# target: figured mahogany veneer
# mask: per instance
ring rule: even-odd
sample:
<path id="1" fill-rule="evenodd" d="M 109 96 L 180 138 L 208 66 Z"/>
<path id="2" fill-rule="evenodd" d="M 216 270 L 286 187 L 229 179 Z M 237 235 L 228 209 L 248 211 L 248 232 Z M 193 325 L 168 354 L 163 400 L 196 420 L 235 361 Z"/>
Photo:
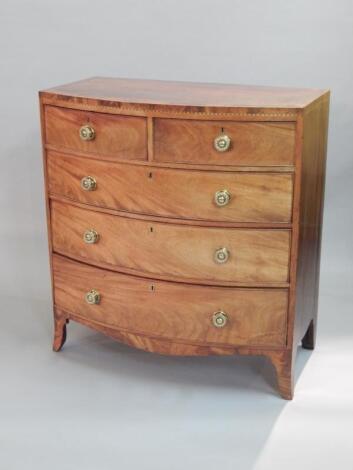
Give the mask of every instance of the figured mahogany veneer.
<path id="1" fill-rule="evenodd" d="M 317 319 L 320 253 L 329 101 L 329 91 L 101 78 L 93 78 L 40 92 L 48 225 L 54 305 L 54 350 L 59 351 L 66 340 L 66 326 L 70 318 L 128 344 L 151 352 L 180 355 L 235 354 L 267 355 L 276 369 L 280 394 L 289 400 L 293 396 L 295 359 L 299 341 L 306 348 L 314 348 Z M 217 147 L 216 142 L 221 137 L 226 148 Z"/>
<path id="2" fill-rule="evenodd" d="M 286 289 L 245 289 L 197 286 L 143 279 L 103 270 L 71 261 L 56 255 L 52 258 L 55 290 L 54 301 L 60 308 L 75 315 L 109 326 L 139 334 L 150 335 L 154 337 L 180 341 L 190 341 L 201 344 L 208 343 L 224 345 L 249 345 L 279 347 L 284 346 L 286 335 L 286 314 L 288 294 Z M 212 319 L 213 313 L 218 310 L 220 305 L 227 312 L 228 318 L 227 328 L 218 329 L 213 326 Z M 96 305 L 87 305 L 84 299 L 85 293 L 92 286 L 101 294 L 101 302 Z"/>
<path id="3" fill-rule="evenodd" d="M 141 214 L 182 219 L 207 220 L 225 222 L 290 223 L 291 219 L 293 180 L 292 174 L 274 173 L 258 174 L 254 172 L 225 173 L 204 171 L 158 168 L 100 161 L 56 153 L 48 151 L 49 192 L 53 195 L 61 195 L 76 202 Z M 216 191 L 227 189 L 232 196 L 229 204 L 220 208 L 215 205 L 214 198 Z M 94 176 L 98 185 L 95 191 L 81 191 L 80 180 L 87 175 Z"/>
<path id="4" fill-rule="evenodd" d="M 46 133 L 47 143 L 56 147 L 72 150 L 94 153 L 97 155 L 110 156 L 124 160 L 147 160 L 147 119 L 142 117 L 120 116 L 108 114 L 103 114 L 85 111 L 80 111 L 51 106 L 47 106 L 45 111 Z M 78 130 L 85 125 L 91 125 L 95 131 L 95 138 L 91 141 L 85 141 L 80 138 Z"/>
<path id="5" fill-rule="evenodd" d="M 176 119 L 156 119 L 154 126 L 154 160 L 162 162 L 172 162 L 193 163 L 217 165 L 250 165 L 279 166 L 286 165 L 290 166 L 294 164 L 295 136 L 295 124 L 291 122 L 265 123 L 221 121 L 195 121 Z M 230 137 L 231 143 L 229 151 L 220 153 L 214 147 L 214 138 L 223 133 Z"/>
<path id="6" fill-rule="evenodd" d="M 216 283 L 222 285 L 234 284 L 265 285 L 270 283 L 287 286 L 289 270 L 290 230 L 253 229 L 198 227 L 140 220 L 90 211 L 70 205 L 52 201 L 51 214 L 53 233 L 52 238 L 54 251 L 80 260 L 119 270 L 131 270 L 134 274 L 195 282 L 202 284 Z M 214 263 L 214 253 L 221 247 L 226 247 L 230 254 L 228 261 L 223 264 Z M 84 232 L 92 227 L 100 235 L 96 244 L 86 244 L 83 239 Z"/>

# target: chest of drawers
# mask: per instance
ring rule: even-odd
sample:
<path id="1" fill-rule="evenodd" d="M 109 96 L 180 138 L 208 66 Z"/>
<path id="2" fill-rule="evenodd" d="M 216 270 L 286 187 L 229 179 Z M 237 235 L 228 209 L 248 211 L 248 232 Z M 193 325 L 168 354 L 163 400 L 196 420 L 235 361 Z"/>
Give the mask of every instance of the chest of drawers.
<path id="1" fill-rule="evenodd" d="M 69 320 L 80 322 L 132 346 L 156 353 L 179 355 L 239 354 L 268 356 L 276 369 L 280 394 L 289 400 L 293 394 L 294 364 L 298 345 L 313 349 L 316 329 L 320 250 L 329 99 L 329 92 L 322 90 L 292 89 L 101 78 L 93 78 L 40 92 L 40 98 L 48 227 L 54 307 L 54 351 L 60 350 L 66 340 L 66 326 Z"/>

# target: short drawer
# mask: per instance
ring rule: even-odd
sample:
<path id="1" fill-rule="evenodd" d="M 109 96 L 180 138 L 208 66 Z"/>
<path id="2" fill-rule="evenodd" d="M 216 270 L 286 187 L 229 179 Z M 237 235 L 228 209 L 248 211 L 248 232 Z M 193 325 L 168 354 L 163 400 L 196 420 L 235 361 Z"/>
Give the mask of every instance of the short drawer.
<path id="1" fill-rule="evenodd" d="M 221 121 L 200 121 L 176 119 L 154 119 L 154 159 L 159 162 L 176 162 L 192 164 L 227 165 L 266 166 L 291 166 L 294 162 L 295 138 L 295 124 L 291 122 L 243 122 Z"/>
<path id="2" fill-rule="evenodd" d="M 51 217 L 53 244 L 53 251 L 88 262 L 112 266 L 114 269 L 125 268 L 133 270 L 135 274 L 158 276 L 185 281 L 195 281 L 201 283 L 244 283 L 249 284 L 284 283 L 288 282 L 288 273 L 290 242 L 290 230 L 284 230 L 199 227 L 146 221 L 96 212 L 80 208 L 65 203 L 51 201 Z"/>
<path id="3" fill-rule="evenodd" d="M 282 173 L 218 172 L 159 168 L 106 162 L 70 156 L 50 151 L 47 156 L 49 192 L 86 204 L 142 214 L 184 219 L 235 222 L 290 223 L 291 219 L 293 180 L 292 174 Z"/>
<path id="4" fill-rule="evenodd" d="M 45 111 L 45 133 L 46 143 L 59 148 L 63 148 L 77 151 L 88 152 L 100 155 L 114 156 L 118 159 L 127 160 L 147 160 L 147 132 L 146 119 L 142 117 L 136 117 L 116 115 L 93 112 L 75 110 L 51 106 L 46 106 Z"/>
<path id="5" fill-rule="evenodd" d="M 77 316 L 122 330 L 163 338 L 190 341 L 203 344 L 221 344 L 233 346 L 241 345 L 262 346 L 285 346 L 288 293 L 286 289 L 243 289 L 237 288 L 200 286 L 144 279 L 113 272 L 79 263 L 53 255 L 54 299 L 56 306 Z"/>

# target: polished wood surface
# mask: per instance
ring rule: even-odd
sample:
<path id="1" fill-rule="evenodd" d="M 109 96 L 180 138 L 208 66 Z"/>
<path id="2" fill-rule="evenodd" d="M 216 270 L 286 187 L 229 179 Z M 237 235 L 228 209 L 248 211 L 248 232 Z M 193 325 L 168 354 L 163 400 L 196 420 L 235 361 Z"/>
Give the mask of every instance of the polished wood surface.
<path id="1" fill-rule="evenodd" d="M 154 160 L 162 162 L 175 162 L 220 165 L 259 165 L 270 166 L 293 165 L 294 161 L 295 135 L 295 123 L 266 123 L 219 121 L 205 121 L 174 119 L 155 119 L 154 121 Z M 223 133 L 230 137 L 231 141 L 230 149 L 224 152 L 217 151 L 214 147 L 214 139 Z"/>
<path id="2" fill-rule="evenodd" d="M 122 160 L 147 160 L 147 126 L 146 119 L 141 117 L 122 116 L 67 109 L 51 106 L 45 106 L 46 140 L 48 144 L 63 148 L 77 150 L 96 154 L 99 158 L 100 155 L 109 155 Z M 90 141 L 85 141 L 80 138 L 79 131 L 81 127 L 88 124 L 93 127 L 95 131 L 95 138 Z"/>
<path id="3" fill-rule="evenodd" d="M 54 96 L 60 96 L 66 100 L 77 98 L 104 101 L 106 105 L 120 103 L 171 106 L 176 105 L 184 107 L 201 108 L 262 108 L 299 109 L 303 108 L 321 96 L 325 90 L 312 89 L 241 85 L 210 83 L 182 82 L 155 80 L 147 80 L 101 77 L 93 77 L 87 79 L 55 87 L 41 92 L 42 98 Z"/>
<path id="4" fill-rule="evenodd" d="M 281 397 L 293 398 L 295 358 L 299 342 L 308 349 L 314 348 L 317 320 L 318 293 L 329 96 L 329 91 L 137 80 L 93 78 L 40 92 L 41 116 L 47 213 L 54 299 L 54 350 L 59 351 L 65 342 L 68 320 L 74 320 L 128 344 L 151 352 L 180 355 L 239 354 L 266 355 L 276 370 Z M 213 151 L 213 140 L 218 131 L 230 134 L 232 141 L 231 149 L 223 154 Z M 100 139 L 84 143 L 78 140 L 78 129 L 93 120 Z M 231 247 L 227 264 L 216 265 L 210 254 L 224 243 Z M 82 230 L 96 228 L 101 234 L 98 244 L 86 245 L 82 239 Z M 221 309 L 227 312 L 229 321 L 223 329 L 212 325 L 212 313 Z M 214 204 L 215 192 L 224 189 L 231 193 L 230 203 L 222 208 Z M 83 295 L 92 288 L 99 290 L 101 297 L 100 305 L 87 305 Z M 79 184 L 84 176 L 93 176 L 98 183 L 95 191 L 84 191 Z"/>
<path id="5" fill-rule="evenodd" d="M 316 331 L 320 269 L 320 260 L 322 225 L 325 180 L 329 101 L 329 97 L 325 96 L 306 110 L 303 116 L 303 135 L 301 191 L 299 214 L 299 243 L 300 249 L 298 253 L 297 268 L 297 280 L 296 285 L 297 293 L 294 337 L 299 341 L 304 337 L 304 345 L 310 349 L 314 347 Z"/>
<path id="6" fill-rule="evenodd" d="M 285 356 L 285 369 L 280 373 L 282 377 L 287 376 L 284 396 L 289 399 L 293 397 L 295 374 L 295 362 L 298 345 L 302 340 L 302 346 L 308 349 L 313 349 L 315 345 L 316 329 L 318 306 L 318 295 L 320 268 L 320 256 L 326 161 L 329 103 L 329 93 L 325 93 L 320 98 L 305 109 L 298 122 L 297 137 L 296 181 L 293 208 L 293 224 L 291 277 L 288 318 L 288 350 Z"/>
<path id="7" fill-rule="evenodd" d="M 245 222 L 289 223 L 291 219 L 293 174 L 273 173 L 260 174 L 240 172 L 228 173 L 158 168 L 150 168 L 142 166 L 121 164 L 70 156 L 55 152 L 47 152 L 49 193 L 63 196 L 72 200 L 87 204 L 137 213 L 184 219 Z M 215 192 L 226 189 L 231 193 L 231 201 L 227 206 L 217 207 L 214 202 Z M 83 191 L 80 185 L 81 179 L 88 174 L 97 180 L 97 189 L 93 191 Z"/>
<path id="8" fill-rule="evenodd" d="M 53 231 L 53 247 L 54 251 L 74 258 L 119 270 L 127 269 L 139 275 L 151 275 L 169 279 L 202 283 L 235 284 L 243 283 L 249 285 L 265 285 L 269 283 L 288 283 L 290 236 L 290 230 L 272 230 L 195 227 L 138 220 L 95 212 L 52 200 L 51 207 L 51 215 Z M 217 264 L 214 259 L 215 251 L 221 247 L 226 247 L 230 253 L 229 260 L 223 264 Z M 83 239 L 84 232 L 92 228 L 100 235 L 96 244 L 86 244 Z"/>
<path id="9" fill-rule="evenodd" d="M 60 350 L 66 340 L 65 331 L 63 327 L 68 324 L 71 319 L 77 322 L 125 343 L 136 348 L 149 352 L 165 355 L 190 356 L 221 355 L 232 355 L 236 354 L 243 355 L 267 356 L 277 370 L 277 361 L 282 360 L 285 354 L 288 350 L 281 346 L 271 347 L 267 345 L 262 347 L 258 346 L 238 345 L 223 345 L 211 343 L 199 343 L 182 340 L 175 338 L 154 337 L 150 334 L 139 333 L 118 329 L 113 326 L 109 326 L 101 322 L 86 318 L 63 309 L 54 305 L 55 318 L 57 319 L 60 327 L 57 331 L 58 350 Z"/>
<path id="10" fill-rule="evenodd" d="M 74 314 L 103 324 L 132 332 L 146 334 L 156 337 L 184 340 L 206 344 L 262 346 L 267 345 L 275 347 L 285 345 L 287 289 L 244 289 L 196 286 L 152 280 L 148 280 L 100 269 L 53 255 L 54 291 L 55 306 Z M 228 323 L 222 328 L 216 328 L 211 321 L 213 313 L 221 309 L 228 314 Z M 99 305 L 90 305 L 85 302 L 85 293 L 94 287 L 102 296 Z"/>

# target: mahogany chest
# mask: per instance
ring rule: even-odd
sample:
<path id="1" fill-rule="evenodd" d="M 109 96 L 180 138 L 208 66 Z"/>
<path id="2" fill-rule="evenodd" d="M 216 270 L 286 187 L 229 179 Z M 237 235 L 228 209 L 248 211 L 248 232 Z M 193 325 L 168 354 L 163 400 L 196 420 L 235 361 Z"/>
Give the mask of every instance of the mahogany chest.
<path id="1" fill-rule="evenodd" d="M 280 394 L 289 400 L 293 394 L 293 371 L 298 344 L 313 349 L 317 318 L 320 249 L 329 101 L 329 92 L 324 90 L 295 89 L 102 78 L 92 78 L 40 92 L 46 197 L 55 322 L 54 351 L 60 350 L 66 340 L 66 324 L 71 320 L 80 322 L 132 346 L 156 353 L 178 355 L 239 354 L 268 356 L 276 369 Z"/>

